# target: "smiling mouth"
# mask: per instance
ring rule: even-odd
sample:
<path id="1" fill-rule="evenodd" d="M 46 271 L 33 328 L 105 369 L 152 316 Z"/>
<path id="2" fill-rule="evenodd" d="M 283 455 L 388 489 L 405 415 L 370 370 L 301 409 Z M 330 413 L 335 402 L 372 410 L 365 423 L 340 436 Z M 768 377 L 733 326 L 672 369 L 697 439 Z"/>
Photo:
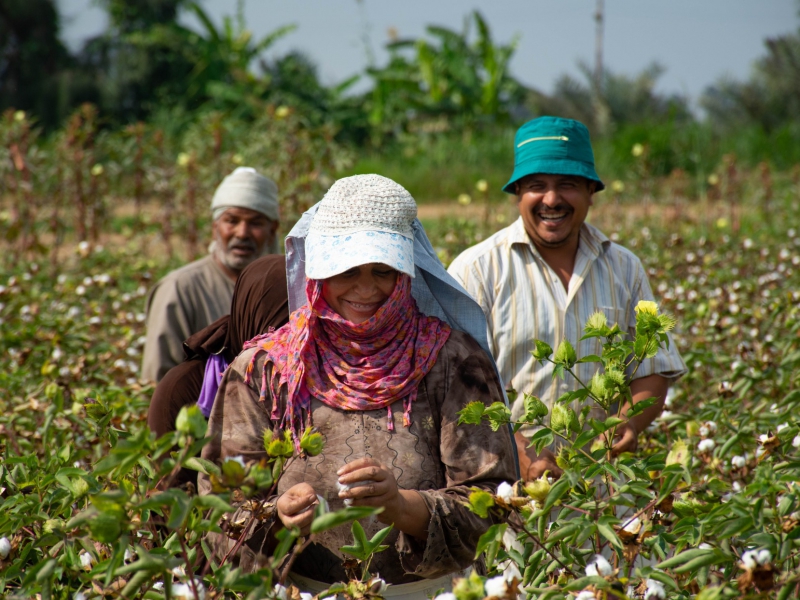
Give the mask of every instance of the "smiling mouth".
<path id="1" fill-rule="evenodd" d="M 348 300 L 344 300 L 351 308 L 357 312 L 370 312 L 376 310 L 380 307 L 381 303 L 380 302 L 366 303 L 360 303 Z"/>
<path id="2" fill-rule="evenodd" d="M 551 222 L 557 222 L 562 220 L 569 216 L 570 212 L 565 210 L 566 211 L 540 212 L 537 213 L 538 218 L 544 221 Z"/>

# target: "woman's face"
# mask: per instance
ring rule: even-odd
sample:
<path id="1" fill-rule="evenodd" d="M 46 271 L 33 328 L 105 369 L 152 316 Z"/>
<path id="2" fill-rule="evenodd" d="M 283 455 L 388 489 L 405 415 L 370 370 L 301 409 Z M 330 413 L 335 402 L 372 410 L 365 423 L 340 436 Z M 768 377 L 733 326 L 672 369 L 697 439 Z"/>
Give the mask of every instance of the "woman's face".
<path id="1" fill-rule="evenodd" d="M 338 275 L 323 280 L 322 294 L 329 306 L 342 317 L 355 324 L 359 324 L 371 318 L 390 296 L 393 291 L 397 281 L 398 271 L 386 265 L 378 263 L 370 263 L 353 268 Z"/>

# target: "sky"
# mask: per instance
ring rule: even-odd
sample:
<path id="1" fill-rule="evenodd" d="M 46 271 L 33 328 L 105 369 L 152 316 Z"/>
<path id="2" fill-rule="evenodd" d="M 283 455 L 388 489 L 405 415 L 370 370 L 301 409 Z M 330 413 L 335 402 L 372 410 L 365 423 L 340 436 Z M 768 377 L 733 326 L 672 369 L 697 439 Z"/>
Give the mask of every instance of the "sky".
<path id="1" fill-rule="evenodd" d="M 317 64 L 322 82 L 327 85 L 338 83 L 363 70 L 370 60 L 380 67 L 389 56 L 383 48 L 393 30 L 402 38 L 424 37 L 426 25 L 436 24 L 460 31 L 471 10 L 479 9 L 488 22 L 495 42 L 508 43 L 516 36 L 519 44 L 510 66 L 511 74 L 524 84 L 551 93 L 558 78 L 565 73 L 580 78 L 579 61 L 594 65 L 595 39 L 595 0 L 496 0 L 480 2 L 461 0 L 249 0 L 244 4 L 245 23 L 257 39 L 288 23 L 298 27 L 264 54 L 267 58 L 300 49 Z M 634 76 L 656 61 L 666 68 L 657 85 L 658 92 L 688 96 L 694 107 L 703 90 L 723 76 L 739 80 L 748 78 L 755 60 L 764 54 L 764 39 L 798 31 L 800 3 L 795 0 L 605 0 L 604 66 L 613 73 Z M 79 48 L 85 39 L 104 31 L 107 20 L 95 0 L 56 0 L 62 17 L 62 38 L 72 50 Z M 200 0 L 200 4 L 218 24 L 226 14 L 236 14 L 235 0 Z M 189 27 L 200 28 L 195 18 L 181 19 Z"/>

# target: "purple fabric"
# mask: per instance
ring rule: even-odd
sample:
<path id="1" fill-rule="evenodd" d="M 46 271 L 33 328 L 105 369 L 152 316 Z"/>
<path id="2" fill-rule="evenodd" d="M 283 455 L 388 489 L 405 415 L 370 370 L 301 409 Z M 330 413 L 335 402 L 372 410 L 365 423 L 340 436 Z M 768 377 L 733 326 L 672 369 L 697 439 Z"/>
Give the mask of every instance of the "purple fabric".
<path id="1" fill-rule="evenodd" d="M 215 397 L 223 376 L 225 369 L 229 366 L 222 353 L 217 355 L 211 354 L 206 362 L 205 370 L 201 389 L 197 403 L 205 417 L 209 419 L 214 402 Z"/>

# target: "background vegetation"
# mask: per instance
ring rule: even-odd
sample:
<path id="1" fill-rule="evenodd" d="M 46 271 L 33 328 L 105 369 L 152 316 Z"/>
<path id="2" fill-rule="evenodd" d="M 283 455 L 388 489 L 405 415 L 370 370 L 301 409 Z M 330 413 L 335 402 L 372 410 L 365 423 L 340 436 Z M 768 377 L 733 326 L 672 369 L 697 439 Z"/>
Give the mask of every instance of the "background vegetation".
<path id="1" fill-rule="evenodd" d="M 537 492 L 553 518 L 528 510 L 522 553 L 505 553 L 489 538 L 484 548 L 495 558 L 509 558 L 521 566 L 518 581 L 461 583 L 458 600 L 475 600 L 523 585 L 535 597 L 659 597 L 657 589 L 674 598 L 797 597 L 800 593 L 800 432 L 793 416 L 800 406 L 800 242 L 799 91 L 800 33 L 768 41 L 749 82 L 718 81 L 702 98 L 709 117 L 699 121 L 682 98 L 655 93 L 658 65 L 633 78 L 608 72 L 596 87 L 587 68 L 584 80 L 563 78 L 550 96 L 520 85 L 506 70 L 515 44 L 496 42 L 478 13 L 470 15 L 463 32 L 431 27 L 422 39 L 393 41 L 389 64 L 363 73 L 373 84 L 362 96 L 349 93 L 352 81 L 331 88 L 320 84 L 313 64 L 298 52 L 267 60 L 263 54 L 289 27 L 255 41 L 236 15 L 217 27 L 196 4 L 185 0 L 101 0 L 110 15 L 109 30 L 72 55 L 59 40 L 57 14 L 50 0 L 0 3 L 0 109 L 0 357 L 0 594 L 12 597 L 201 597 L 200 590 L 214 597 L 282 597 L 272 586 L 293 540 L 288 538 L 258 577 L 246 577 L 226 563 L 212 563 L 202 540 L 243 489 L 255 497 L 273 484 L 285 456 L 277 447 L 269 465 L 222 466 L 219 493 L 204 500 L 165 487 L 178 463 L 214 470 L 191 457 L 203 442 L 198 423 L 188 419 L 177 436 L 153 441 L 143 418 L 152 387 L 138 378 L 146 290 L 166 271 L 206 251 L 209 197 L 220 179 L 238 164 L 252 165 L 275 178 L 280 186 L 284 229 L 340 175 L 374 171 L 397 179 L 421 201 L 420 216 L 443 262 L 515 219 L 514 202 L 500 192 L 513 160 L 513 130 L 522 120 L 545 113 L 582 118 L 593 130 L 598 167 L 608 186 L 591 212 L 591 221 L 642 258 L 661 309 L 677 317 L 675 339 L 690 369 L 636 457 L 584 459 L 574 452 L 564 457 L 565 483 Z M 188 31 L 175 21 L 181 11 L 193 11 L 204 25 L 201 32 Z M 350 595 L 380 595 L 368 577 Z M 354 552 L 368 561 L 368 541 L 355 539 Z M 610 572 L 593 555 L 598 552 L 611 559 Z"/>

